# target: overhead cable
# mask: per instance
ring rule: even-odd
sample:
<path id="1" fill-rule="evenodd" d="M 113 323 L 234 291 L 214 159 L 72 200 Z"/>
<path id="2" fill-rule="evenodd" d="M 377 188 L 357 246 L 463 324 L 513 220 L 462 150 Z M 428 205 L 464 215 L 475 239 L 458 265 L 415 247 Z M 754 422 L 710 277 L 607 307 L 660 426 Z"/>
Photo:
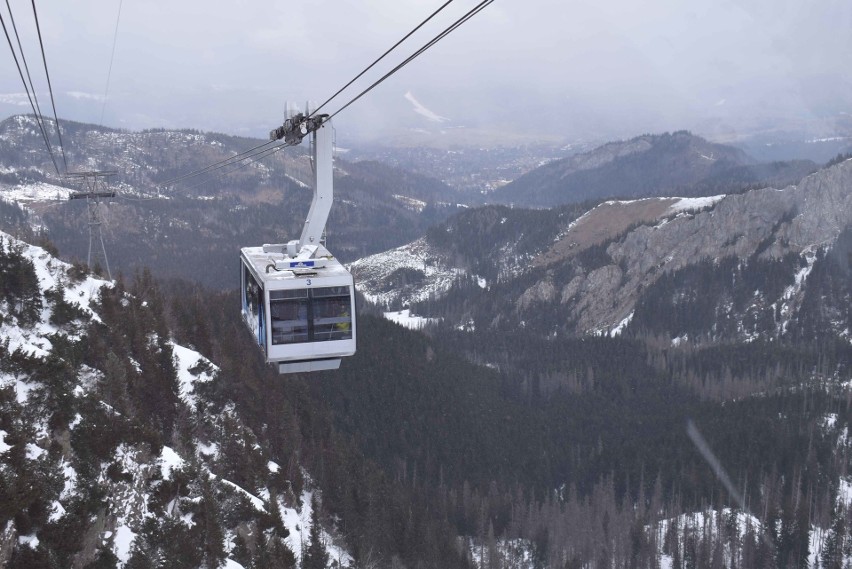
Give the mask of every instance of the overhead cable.
<path id="1" fill-rule="evenodd" d="M 8 44 L 20 76 L 23 86 L 36 120 L 41 132 L 52 162 L 58 176 L 61 175 L 51 146 L 47 135 L 46 130 L 34 103 L 29 89 L 9 35 L 5 21 L 0 13 L 0 21 L 7 39 Z"/>
<path id="2" fill-rule="evenodd" d="M 56 110 L 55 101 L 53 93 L 48 69 L 42 37 L 39 24 L 35 2 L 35 0 L 32 0 L 33 11 L 43 62 L 53 110 L 54 117 L 56 122 L 55 124 L 58 135 L 65 170 L 67 173 L 68 168 L 66 156 L 62 139 L 60 126 Z"/>
<path id="3" fill-rule="evenodd" d="M 115 26 L 113 42 L 105 89 L 103 98 L 102 107 L 99 124 L 103 125 L 105 110 L 110 83 L 111 73 L 113 65 L 116 46 L 117 41 L 117 37 L 123 0 L 120 0 L 118 10 Z"/>
<path id="4" fill-rule="evenodd" d="M 330 97 L 309 115 L 314 116 L 327 104 L 371 69 L 401 44 L 450 4 L 454 0 L 448 0 L 435 11 L 398 41 L 378 58 Z"/>
<path id="5" fill-rule="evenodd" d="M 476 6 L 411 55 L 406 59 L 395 67 L 328 117 L 331 119 L 387 79 L 430 48 L 492 3 L 495 0 L 484 0 Z"/>
<path id="6" fill-rule="evenodd" d="M 274 143 L 277 141 L 271 140 L 258 145 L 238 154 L 216 162 L 205 167 L 165 181 L 160 184 L 162 186 L 172 185 L 176 182 L 205 173 L 209 171 L 218 169 L 226 166 L 230 163 L 237 162 L 244 159 L 243 156 L 251 153 L 256 150 Z"/>
<path id="7" fill-rule="evenodd" d="M 277 141 L 271 140 L 258 145 L 243 152 L 219 161 L 202 168 L 165 181 L 160 186 L 172 185 L 176 182 L 231 166 L 237 167 L 220 174 L 224 175 L 245 167 L 271 155 L 292 144 L 285 144 L 257 151 Z M 332 114 L 327 119 L 334 117 L 441 40 L 492 3 L 495 0 L 482 0 L 482 1 L 395 67 Z M 454 0 L 447 1 L 390 48 L 366 68 L 313 111 L 308 118 L 313 117 L 322 108 L 355 82 L 430 20 L 450 4 Z M 198 184 L 188 189 L 203 185 Z"/>
<path id="8" fill-rule="evenodd" d="M 37 118 L 40 123 L 40 127 L 46 132 L 43 115 L 40 108 L 36 90 L 32 81 L 25 55 L 17 28 L 16 24 L 9 0 L 6 0 L 7 10 L 8 10 L 13 31 L 15 35 L 18 48 L 26 75 L 30 90 L 34 101 L 37 114 Z"/>
<path id="9" fill-rule="evenodd" d="M 216 177 L 224 176 L 232 173 L 249 166 L 282 150 L 293 145 L 289 143 L 284 143 L 240 159 L 249 161 L 242 163 L 234 163 L 224 166 L 235 166 L 235 167 L 216 174 Z M 209 179 L 184 189 L 191 190 L 209 183 Z"/>

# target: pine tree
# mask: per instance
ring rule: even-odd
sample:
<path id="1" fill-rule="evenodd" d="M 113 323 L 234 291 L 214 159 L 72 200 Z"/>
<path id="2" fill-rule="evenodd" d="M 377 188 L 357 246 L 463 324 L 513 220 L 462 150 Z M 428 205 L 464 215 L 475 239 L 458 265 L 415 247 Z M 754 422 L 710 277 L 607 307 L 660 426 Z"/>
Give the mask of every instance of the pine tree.
<path id="1" fill-rule="evenodd" d="M 319 521 L 319 504 L 314 493 L 311 500 L 311 527 L 308 547 L 304 553 L 302 561 L 302 569 L 327 569 L 329 558 L 321 539 L 321 529 Z"/>
<path id="2" fill-rule="evenodd" d="M 847 534 L 846 527 L 846 517 L 844 509 L 837 505 L 834 513 L 831 527 L 826 537 L 821 556 L 822 565 L 827 569 L 839 569 L 843 567 L 843 557 L 844 541 Z"/>
<path id="3" fill-rule="evenodd" d="M 217 502 L 211 482 L 206 476 L 201 476 L 201 516 L 203 520 L 204 554 L 205 566 L 211 569 L 217 568 L 226 557 L 224 545 L 224 535 L 220 522 Z"/>

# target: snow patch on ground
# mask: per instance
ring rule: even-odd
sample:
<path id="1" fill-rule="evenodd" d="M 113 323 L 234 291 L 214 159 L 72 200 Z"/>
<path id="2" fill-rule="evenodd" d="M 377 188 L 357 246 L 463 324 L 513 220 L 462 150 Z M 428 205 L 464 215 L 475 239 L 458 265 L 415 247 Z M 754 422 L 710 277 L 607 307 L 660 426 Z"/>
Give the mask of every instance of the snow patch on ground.
<path id="1" fill-rule="evenodd" d="M 204 443 L 198 442 L 196 446 L 197 449 L 200 454 L 206 455 L 214 460 L 218 459 L 219 453 L 219 448 L 218 444 L 212 442 L 210 443 Z"/>
<path id="2" fill-rule="evenodd" d="M 635 311 L 631 311 L 624 319 L 609 332 L 609 336 L 613 338 L 621 334 L 626 326 L 631 322 Z"/>
<path id="3" fill-rule="evenodd" d="M 310 541 L 313 491 L 304 490 L 300 498 L 300 509 L 286 507 L 279 502 L 279 510 L 284 524 L 289 531 L 289 535 L 285 541 L 296 557 L 297 563 L 301 563 L 303 552 L 303 546 L 307 547 Z M 352 556 L 343 548 L 335 544 L 332 537 L 324 529 L 321 533 L 321 539 L 329 556 L 329 562 L 336 563 L 341 567 L 351 567 L 354 563 Z"/>
<path id="4" fill-rule="evenodd" d="M 300 187 L 308 189 L 310 189 L 309 185 L 305 183 L 291 175 L 285 173 L 285 177 Z"/>
<path id="5" fill-rule="evenodd" d="M 534 546 L 529 540 L 521 539 L 499 540 L 495 543 L 494 560 L 489 557 L 489 548 L 483 543 L 472 538 L 460 538 L 466 545 L 475 567 L 482 569 L 493 567 L 511 567 L 517 569 L 533 569 L 537 565 L 533 555 Z"/>
<path id="6" fill-rule="evenodd" d="M 22 405 L 28 402 L 30 392 L 37 388 L 36 384 L 22 380 L 18 380 L 15 385 L 16 395 L 16 399 L 17 403 Z"/>
<path id="7" fill-rule="evenodd" d="M 114 541 L 114 552 L 116 556 L 122 564 L 126 563 L 129 560 L 131 548 L 136 536 L 137 535 L 125 525 L 116 527 Z"/>
<path id="8" fill-rule="evenodd" d="M 37 183 L 22 184 L 5 188 L 0 195 L 4 200 L 15 203 L 34 202 L 67 201 L 72 189 L 43 182 L 35 182 Z"/>
<path id="9" fill-rule="evenodd" d="M 180 389 L 180 395 L 182 400 L 194 409 L 197 402 L 194 392 L 196 383 L 205 383 L 211 381 L 219 370 L 211 361 L 196 351 L 170 341 L 174 356 Z"/>
<path id="10" fill-rule="evenodd" d="M 684 211 L 694 211 L 713 206 L 726 197 L 726 194 L 721 195 L 693 198 L 676 198 L 678 201 L 671 205 L 667 211 L 667 215 Z"/>
<path id="11" fill-rule="evenodd" d="M 19 545 L 25 545 L 29 546 L 33 550 L 37 549 L 39 544 L 39 538 L 34 534 L 29 535 L 23 535 L 18 537 L 18 541 Z"/>
<path id="12" fill-rule="evenodd" d="M 33 461 L 37 460 L 43 456 L 47 451 L 36 445 L 32 443 L 27 443 L 26 448 L 26 455 L 27 459 Z"/>
<path id="13" fill-rule="evenodd" d="M 670 519 L 660 521 L 654 529 L 657 535 L 657 542 L 661 548 L 664 541 L 664 537 L 674 523 L 683 532 L 705 534 L 722 535 L 723 528 L 719 526 L 719 521 L 724 524 L 731 523 L 736 529 L 738 535 L 744 536 L 750 528 L 756 535 L 761 532 L 761 523 L 755 516 L 741 511 L 736 511 L 726 507 L 720 512 L 713 509 L 684 514 Z M 659 550 L 660 567 L 672 567 L 672 558 Z M 731 551 L 726 547 L 723 553 L 724 559 L 723 566 L 730 567 L 734 565 Z M 679 547 L 683 548 L 683 543 L 678 543 Z M 681 560 L 685 552 L 681 551 Z M 650 527 L 645 531 L 651 531 Z"/>
<path id="14" fill-rule="evenodd" d="M 852 502 L 852 481 L 848 478 L 840 478 L 838 488 L 837 500 L 838 504 L 842 505 L 848 508 Z"/>
<path id="15" fill-rule="evenodd" d="M 804 283 L 811 272 L 816 259 L 816 255 L 815 251 L 809 251 L 804 254 L 807 265 L 797 272 L 794 278 L 794 284 L 789 286 L 785 291 L 783 297 L 786 300 L 790 299 L 800 291 Z"/>
<path id="16" fill-rule="evenodd" d="M 159 461 L 162 478 L 165 480 L 170 480 L 173 470 L 180 469 L 184 466 L 185 462 L 174 450 L 167 446 L 163 446 Z"/>
<path id="17" fill-rule="evenodd" d="M 672 339 L 671 342 L 672 347 L 677 347 L 683 343 L 688 342 L 689 338 L 688 334 L 683 334 L 683 335 Z"/>
<path id="18" fill-rule="evenodd" d="M 406 209 L 419 213 L 423 211 L 427 205 L 427 202 L 406 196 L 397 194 L 394 194 L 392 197 L 398 201 L 403 204 Z"/>
<path id="19" fill-rule="evenodd" d="M 228 480 L 218 477 L 210 472 L 211 477 L 218 480 L 225 485 L 235 490 L 245 496 L 257 511 L 266 513 L 267 511 L 263 500 L 236 484 Z"/>
<path id="20" fill-rule="evenodd" d="M 49 354 L 52 349 L 52 344 L 46 337 L 58 331 L 56 328 L 41 322 L 37 323 L 34 327 L 26 330 L 18 326 L 15 319 L 11 317 L 10 321 L 4 322 L 0 327 L 0 337 L 8 340 L 8 349 L 9 353 L 19 350 L 25 355 L 38 358 L 44 358 Z"/>
<path id="21" fill-rule="evenodd" d="M 66 511 L 59 501 L 52 501 L 50 513 L 48 520 L 50 522 L 55 522 L 62 518 L 65 515 Z"/>
<path id="22" fill-rule="evenodd" d="M 786 288 L 780 300 L 781 304 L 780 313 L 781 318 L 778 326 L 781 334 L 785 334 L 790 321 L 797 309 L 797 305 L 801 302 L 801 294 L 805 283 L 813 268 L 816 258 L 816 250 L 808 249 L 802 252 L 806 265 L 797 272 L 794 277 L 794 283 Z"/>
<path id="23" fill-rule="evenodd" d="M 431 122 L 440 123 L 448 122 L 450 119 L 442 116 L 427 108 L 417 100 L 411 91 L 407 91 L 404 96 L 413 106 L 414 112 L 424 117 Z"/>
<path id="24" fill-rule="evenodd" d="M 447 291 L 464 271 L 448 264 L 438 251 L 433 250 L 423 237 L 409 244 L 381 253 L 362 258 L 346 266 L 354 275 L 359 286 L 359 291 L 371 302 L 381 304 L 402 301 L 407 304 L 426 300 L 432 295 L 438 296 Z M 389 278 L 398 270 L 409 270 L 423 275 L 418 282 L 400 286 L 388 286 Z"/>
<path id="25" fill-rule="evenodd" d="M 411 314 L 410 309 L 405 309 L 394 312 L 384 312 L 384 317 L 389 320 L 406 328 L 416 330 L 421 329 L 428 324 L 440 321 L 438 318 L 431 318 L 420 316 L 415 314 Z"/>
<path id="26" fill-rule="evenodd" d="M 77 472 L 67 461 L 63 460 L 61 464 L 63 471 L 64 484 L 62 492 L 60 494 L 60 500 L 66 500 L 70 498 L 76 489 L 77 485 Z"/>

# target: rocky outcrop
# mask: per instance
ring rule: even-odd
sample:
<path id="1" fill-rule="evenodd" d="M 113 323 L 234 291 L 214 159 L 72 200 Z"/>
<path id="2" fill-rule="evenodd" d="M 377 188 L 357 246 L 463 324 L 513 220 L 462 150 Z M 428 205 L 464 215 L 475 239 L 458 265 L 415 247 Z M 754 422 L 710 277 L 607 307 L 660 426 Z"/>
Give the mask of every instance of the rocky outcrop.
<path id="1" fill-rule="evenodd" d="M 550 280 L 544 280 L 535 284 L 526 290 L 518 300 L 518 304 L 522 310 L 536 303 L 551 302 L 556 298 L 558 290 Z"/>
<path id="2" fill-rule="evenodd" d="M 564 303 L 574 299 L 573 313 L 579 323 L 577 332 L 581 333 L 616 325 L 631 311 L 642 290 L 653 284 L 660 275 L 706 259 L 717 259 L 733 256 L 743 259 L 756 255 L 762 258 L 780 258 L 790 253 L 801 254 L 813 249 L 830 247 L 844 229 L 852 226 L 852 159 L 809 176 L 798 185 L 780 190 L 769 188 L 726 197 L 709 210 L 694 214 L 682 213 L 654 225 L 641 225 L 610 244 L 606 249 L 612 264 L 575 277 L 564 286 L 561 298 Z"/>

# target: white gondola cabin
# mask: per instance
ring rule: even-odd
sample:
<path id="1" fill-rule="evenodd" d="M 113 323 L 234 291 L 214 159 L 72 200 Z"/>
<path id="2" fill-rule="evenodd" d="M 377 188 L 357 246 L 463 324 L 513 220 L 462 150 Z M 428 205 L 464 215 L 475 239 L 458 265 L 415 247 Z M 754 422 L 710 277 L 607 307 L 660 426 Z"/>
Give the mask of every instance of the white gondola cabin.
<path id="1" fill-rule="evenodd" d="M 300 240 L 282 244 L 242 248 L 240 257 L 242 317 L 269 363 L 278 363 L 279 373 L 289 373 L 337 369 L 342 357 L 354 355 L 356 348 L 356 320 L 353 276 L 329 252 L 320 242 L 332 201 L 332 128 L 325 115 L 314 118 L 298 115 L 285 121 L 284 126 L 270 133 L 273 139 L 285 138 L 290 144 L 309 133 L 313 134 L 314 182 L 314 197 Z"/>
<path id="2" fill-rule="evenodd" d="M 341 357 L 354 355 L 356 347 L 356 328 L 353 278 L 336 259 L 316 259 L 309 262 L 288 260 L 285 255 L 265 253 L 262 247 L 248 247 L 241 250 L 242 316 L 269 362 L 278 362 L 280 373 L 335 369 L 339 367 Z M 290 263 L 303 266 L 291 269 L 284 267 Z M 328 253 L 322 248 L 320 255 Z"/>

